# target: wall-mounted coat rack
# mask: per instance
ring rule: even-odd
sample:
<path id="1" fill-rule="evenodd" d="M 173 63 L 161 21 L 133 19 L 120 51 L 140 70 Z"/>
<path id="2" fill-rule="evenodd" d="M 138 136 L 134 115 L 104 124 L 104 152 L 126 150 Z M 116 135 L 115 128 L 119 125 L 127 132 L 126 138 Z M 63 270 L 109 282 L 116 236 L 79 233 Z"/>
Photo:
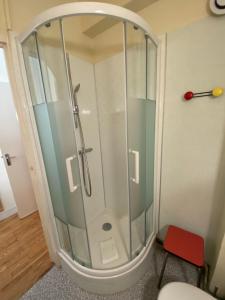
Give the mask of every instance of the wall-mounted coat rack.
<path id="1" fill-rule="evenodd" d="M 184 97 L 184 100 L 188 101 L 192 99 L 197 97 L 201 97 L 210 96 L 217 97 L 221 96 L 224 92 L 224 89 L 220 87 L 217 87 L 211 90 L 212 91 L 205 92 L 201 92 L 195 93 L 191 91 L 186 92 L 183 97 Z"/>

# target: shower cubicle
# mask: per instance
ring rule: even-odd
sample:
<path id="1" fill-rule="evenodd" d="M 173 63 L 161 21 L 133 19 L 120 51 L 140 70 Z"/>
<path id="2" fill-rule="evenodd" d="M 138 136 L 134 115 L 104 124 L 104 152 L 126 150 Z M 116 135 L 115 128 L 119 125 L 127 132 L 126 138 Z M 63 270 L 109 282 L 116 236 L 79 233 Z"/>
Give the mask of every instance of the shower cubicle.
<path id="1" fill-rule="evenodd" d="M 135 270 L 135 265 L 145 264 L 144 259 L 155 233 L 155 191 L 154 176 L 157 52 L 157 42 L 150 32 L 144 20 L 132 12 L 117 6 L 100 3 L 86 3 L 82 2 L 62 5 L 48 10 L 36 18 L 28 30 L 19 37 L 21 43 L 31 102 L 31 112 L 35 121 L 34 128 L 38 134 L 38 140 L 50 194 L 55 226 L 60 247 L 59 252 L 65 265 L 67 261 L 75 273 L 88 277 L 103 278 L 123 274 L 131 269 Z"/>

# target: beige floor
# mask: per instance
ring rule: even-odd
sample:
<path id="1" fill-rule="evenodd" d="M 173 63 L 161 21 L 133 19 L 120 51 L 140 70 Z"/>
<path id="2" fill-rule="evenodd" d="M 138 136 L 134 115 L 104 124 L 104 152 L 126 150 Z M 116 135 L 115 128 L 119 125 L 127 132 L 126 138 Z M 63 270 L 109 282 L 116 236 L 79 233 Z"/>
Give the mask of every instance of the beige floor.
<path id="1" fill-rule="evenodd" d="M 51 268 L 52 264 L 49 257 L 38 213 L 34 213 L 24 219 L 20 219 L 15 215 L 7 219 L 0 222 L 0 299 L 5 300 L 19 299 L 37 280 Z"/>

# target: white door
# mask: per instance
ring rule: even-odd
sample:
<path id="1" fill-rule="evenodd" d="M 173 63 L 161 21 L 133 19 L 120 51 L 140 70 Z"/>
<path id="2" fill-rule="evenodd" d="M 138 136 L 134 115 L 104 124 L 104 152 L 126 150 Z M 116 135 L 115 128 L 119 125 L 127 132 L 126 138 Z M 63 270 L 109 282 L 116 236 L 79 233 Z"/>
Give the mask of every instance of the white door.
<path id="1" fill-rule="evenodd" d="M 1 159 L 4 163 L 16 204 L 19 217 L 22 218 L 37 210 L 35 199 L 29 174 L 28 167 L 21 139 L 21 135 L 17 116 L 13 100 L 6 64 L 4 53 L 4 49 L 0 47 L 0 143 Z M 1 185 L 0 190 L 1 192 Z"/>

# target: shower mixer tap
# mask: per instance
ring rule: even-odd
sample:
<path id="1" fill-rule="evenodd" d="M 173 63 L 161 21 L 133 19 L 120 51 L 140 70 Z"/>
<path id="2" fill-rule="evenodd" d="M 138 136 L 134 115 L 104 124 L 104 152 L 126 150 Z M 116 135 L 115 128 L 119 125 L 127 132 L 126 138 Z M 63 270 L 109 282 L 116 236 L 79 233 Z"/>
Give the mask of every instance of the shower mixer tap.
<path id="1" fill-rule="evenodd" d="M 87 149 L 82 149 L 78 151 L 79 155 L 81 155 L 85 153 L 88 153 L 93 151 L 93 148 L 85 148 Z"/>

